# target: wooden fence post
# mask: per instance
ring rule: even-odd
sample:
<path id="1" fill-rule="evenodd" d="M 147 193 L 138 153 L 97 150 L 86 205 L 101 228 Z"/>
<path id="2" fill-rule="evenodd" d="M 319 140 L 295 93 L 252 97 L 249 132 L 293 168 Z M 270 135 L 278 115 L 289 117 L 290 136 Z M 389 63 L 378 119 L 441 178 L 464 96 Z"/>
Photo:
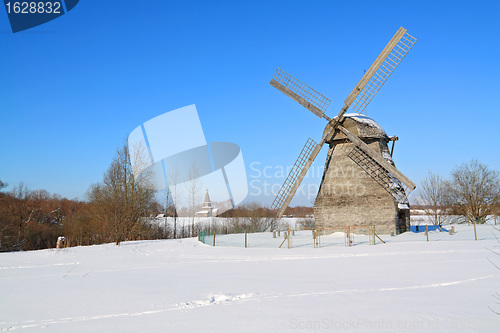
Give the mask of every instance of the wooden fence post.
<path id="1" fill-rule="evenodd" d="M 376 233 L 374 233 L 377 238 L 383 243 L 385 244 L 385 240 L 384 242 Z"/>
<path id="2" fill-rule="evenodd" d="M 245 248 L 247 248 L 247 232 L 245 229 Z"/>
<path id="3" fill-rule="evenodd" d="M 291 233 L 288 227 L 287 229 L 287 246 L 289 250 L 290 248 L 290 239 Z"/>
<path id="4" fill-rule="evenodd" d="M 427 239 L 427 243 L 429 240 L 429 238 L 428 225 L 426 225 L 426 231 L 425 231 Z"/>

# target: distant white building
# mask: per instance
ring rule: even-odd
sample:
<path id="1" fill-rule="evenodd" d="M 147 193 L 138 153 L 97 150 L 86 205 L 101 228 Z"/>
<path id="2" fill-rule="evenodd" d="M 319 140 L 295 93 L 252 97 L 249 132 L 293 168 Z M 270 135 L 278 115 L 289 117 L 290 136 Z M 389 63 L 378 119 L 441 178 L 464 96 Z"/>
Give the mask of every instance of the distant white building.
<path id="1" fill-rule="evenodd" d="M 218 208 L 216 208 L 212 207 L 212 204 L 210 200 L 208 189 L 206 191 L 205 198 L 201 211 L 196 212 L 195 215 L 197 217 L 216 217 L 218 214 Z"/>

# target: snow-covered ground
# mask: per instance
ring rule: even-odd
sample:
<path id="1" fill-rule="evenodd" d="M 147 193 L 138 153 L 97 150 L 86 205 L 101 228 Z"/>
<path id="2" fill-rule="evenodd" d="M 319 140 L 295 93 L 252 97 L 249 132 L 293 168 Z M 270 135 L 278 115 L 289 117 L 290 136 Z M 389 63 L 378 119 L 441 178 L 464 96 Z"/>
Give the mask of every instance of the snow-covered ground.
<path id="1" fill-rule="evenodd" d="M 330 246 L 313 249 L 311 231 L 297 232 L 291 249 L 277 247 L 283 238 L 273 239 L 271 233 L 249 234 L 249 248 L 242 247 L 243 234 L 219 236 L 216 247 L 202 244 L 195 239 L 130 242 L 95 246 L 0 254 L 0 331 L 37 332 L 326 332 L 341 331 L 388 332 L 498 332 L 500 328 L 499 301 L 493 297 L 500 289 L 500 254 L 499 232 L 490 225 L 478 226 L 478 241 L 474 241 L 473 226 L 457 225 L 455 235 L 431 231 L 428 243 L 424 234 L 407 233 L 396 236 L 380 235 L 387 243 L 369 246 L 367 236 L 356 236 L 354 247 L 345 247 L 343 235 L 322 236 L 322 245 L 331 237 Z"/>

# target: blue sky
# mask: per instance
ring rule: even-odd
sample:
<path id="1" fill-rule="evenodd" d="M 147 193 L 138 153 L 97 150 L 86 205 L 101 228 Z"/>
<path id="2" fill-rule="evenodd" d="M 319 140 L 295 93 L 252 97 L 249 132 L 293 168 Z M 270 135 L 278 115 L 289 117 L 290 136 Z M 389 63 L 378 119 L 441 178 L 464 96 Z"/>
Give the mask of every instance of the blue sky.
<path id="1" fill-rule="evenodd" d="M 71 198 L 84 198 L 90 184 L 100 181 L 117 148 L 131 131 L 144 122 L 165 112 L 195 103 L 208 141 L 235 142 L 241 147 L 250 182 L 263 191 L 264 183 L 281 184 L 280 171 L 293 164 L 307 138 L 319 141 L 326 123 L 269 85 L 276 67 L 281 67 L 333 100 L 326 114 L 333 116 L 337 114 L 347 96 L 397 29 L 402 26 L 419 40 L 369 105 L 368 112 L 389 134 L 400 136 L 395 148 L 395 165 L 417 184 L 432 170 L 446 177 L 455 166 L 474 158 L 498 170 L 500 163 L 498 151 L 498 126 L 500 122 L 499 77 L 500 1 L 313 1 L 100 1 L 82 0 L 72 11 L 44 25 L 16 34 L 11 33 L 6 13 L 0 9 L 0 37 L 2 48 L 0 55 L 0 179 L 12 185 L 23 181 L 32 189 L 44 189 Z M 251 185 L 249 201 L 272 202 L 272 196 L 261 197 Z M 314 198 L 299 196 L 291 204 L 310 204 Z M 323 167 L 326 146 L 315 162 L 316 168 Z M 306 178 L 305 184 L 318 184 L 321 174 Z M 271 178 L 257 177 L 264 169 Z"/>

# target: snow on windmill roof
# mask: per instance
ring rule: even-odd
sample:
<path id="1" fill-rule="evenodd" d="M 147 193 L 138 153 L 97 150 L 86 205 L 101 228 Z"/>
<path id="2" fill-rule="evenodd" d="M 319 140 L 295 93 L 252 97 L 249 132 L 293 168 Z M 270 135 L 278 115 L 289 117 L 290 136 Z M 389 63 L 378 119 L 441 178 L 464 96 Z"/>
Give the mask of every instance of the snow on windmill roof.
<path id="1" fill-rule="evenodd" d="M 362 115 L 355 113 L 349 113 L 344 115 L 344 120 L 342 124 L 348 131 L 362 139 L 377 139 L 388 140 L 388 136 L 381 126 L 375 121 L 368 116 Z M 345 135 L 341 132 L 333 137 L 333 141 L 341 140 L 345 140 Z M 330 130 L 328 127 L 324 130 L 326 131 Z"/>
<path id="2" fill-rule="evenodd" d="M 375 128 L 385 133 L 384 129 L 375 121 L 371 118 L 365 115 L 360 114 L 356 113 L 348 113 L 344 115 L 345 117 L 352 118 L 371 127 Z"/>

